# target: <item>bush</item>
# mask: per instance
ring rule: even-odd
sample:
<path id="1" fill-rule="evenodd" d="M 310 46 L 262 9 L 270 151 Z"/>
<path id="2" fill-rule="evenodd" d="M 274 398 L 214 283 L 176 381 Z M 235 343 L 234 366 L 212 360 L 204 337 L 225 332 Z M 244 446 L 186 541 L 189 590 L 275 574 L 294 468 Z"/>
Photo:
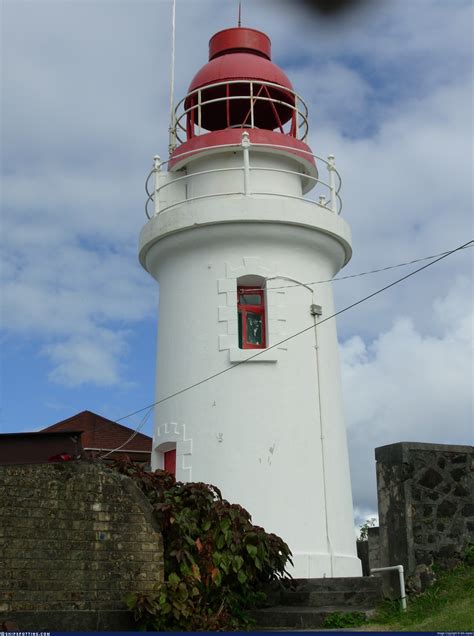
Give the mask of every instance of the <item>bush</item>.
<path id="1" fill-rule="evenodd" d="M 225 501 L 216 487 L 201 483 L 176 483 L 173 476 L 163 471 L 145 472 L 131 462 L 116 462 L 116 469 L 134 479 L 151 503 L 163 534 L 165 582 L 157 585 L 155 593 L 148 595 L 131 594 L 126 600 L 140 627 L 157 631 L 183 630 L 203 630 L 212 631 L 234 629 L 247 625 L 248 621 L 245 611 L 263 599 L 262 588 L 264 583 L 286 576 L 286 564 L 291 561 L 291 552 L 282 539 L 252 524 L 250 514 L 242 507 Z"/>
<path id="2" fill-rule="evenodd" d="M 367 541 L 368 539 L 368 532 L 369 528 L 376 527 L 377 519 L 373 517 L 369 519 L 368 519 L 362 524 L 359 527 L 360 530 L 359 535 L 357 539 L 359 541 Z"/>
<path id="3" fill-rule="evenodd" d="M 470 566 L 474 566 L 474 544 L 469 544 L 465 551 L 464 560 L 466 564 Z"/>

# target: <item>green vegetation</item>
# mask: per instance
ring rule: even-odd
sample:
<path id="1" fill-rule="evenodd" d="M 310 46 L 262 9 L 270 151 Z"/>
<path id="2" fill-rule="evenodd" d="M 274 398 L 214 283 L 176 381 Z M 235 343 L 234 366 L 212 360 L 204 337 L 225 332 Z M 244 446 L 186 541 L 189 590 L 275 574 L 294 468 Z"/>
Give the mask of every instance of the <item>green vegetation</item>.
<path id="1" fill-rule="evenodd" d="M 353 627 L 358 627 L 365 624 L 367 621 L 365 614 L 360 612 L 351 612 L 347 613 L 335 612 L 326 617 L 322 626 L 327 629 L 339 629 Z"/>
<path id="2" fill-rule="evenodd" d="M 376 629 L 374 623 L 383 630 L 391 631 L 474 631 L 474 565 L 468 563 L 468 554 L 465 563 L 450 571 L 438 572 L 438 579 L 435 584 L 418 597 L 410 597 L 408 601 L 408 608 L 406 612 L 402 612 L 399 606 L 399 602 L 386 602 L 380 609 L 368 629 Z"/>
<path id="3" fill-rule="evenodd" d="M 161 470 L 149 474 L 132 463 L 119 462 L 116 469 L 135 480 L 152 505 L 163 535 L 165 581 L 157 585 L 152 593 L 145 595 L 133 594 L 127 597 L 126 602 L 141 629 L 156 631 L 217 631 L 244 628 L 250 624 L 245 611 L 266 597 L 260 590 L 266 582 L 286 576 L 285 567 L 291 560 L 291 553 L 287 545 L 278 537 L 252 525 L 250 514 L 240 506 L 224 501 L 218 488 L 201 483 L 176 483 L 173 476 Z"/>
<path id="4" fill-rule="evenodd" d="M 368 539 L 368 532 L 369 528 L 375 527 L 377 522 L 376 518 L 373 517 L 366 520 L 364 523 L 359 526 L 359 535 L 357 539 L 359 541 L 367 541 Z"/>

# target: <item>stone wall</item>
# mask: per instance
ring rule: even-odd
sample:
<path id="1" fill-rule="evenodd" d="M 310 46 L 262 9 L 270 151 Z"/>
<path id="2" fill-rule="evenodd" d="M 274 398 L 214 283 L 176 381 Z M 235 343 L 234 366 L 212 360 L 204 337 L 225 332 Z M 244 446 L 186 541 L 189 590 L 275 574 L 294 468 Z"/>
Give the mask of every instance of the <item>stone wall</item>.
<path id="1" fill-rule="evenodd" d="M 47 631 L 127 629 L 133 626 L 123 598 L 130 592 L 149 592 L 156 583 L 163 580 L 163 551 L 161 534 L 152 514 L 150 504 L 132 480 L 113 471 L 100 463 L 66 462 L 51 464 L 0 466 L 0 625 L 5 619 L 15 620 L 21 630 L 43 630 Z"/>
<path id="2" fill-rule="evenodd" d="M 382 567 L 381 564 L 381 556 L 380 535 L 380 531 L 379 527 L 372 527 L 368 529 L 368 565 L 369 569 Z"/>
<path id="3" fill-rule="evenodd" d="M 380 531 L 380 557 L 382 566 L 402 564 L 406 570 L 409 587 L 417 591 L 425 588 L 433 578 L 432 566 L 434 561 L 449 567 L 462 558 L 467 546 L 474 541 L 474 505 L 473 448 L 469 446 L 457 446 L 402 442 L 377 448 L 375 454 L 377 465 L 378 500 Z"/>

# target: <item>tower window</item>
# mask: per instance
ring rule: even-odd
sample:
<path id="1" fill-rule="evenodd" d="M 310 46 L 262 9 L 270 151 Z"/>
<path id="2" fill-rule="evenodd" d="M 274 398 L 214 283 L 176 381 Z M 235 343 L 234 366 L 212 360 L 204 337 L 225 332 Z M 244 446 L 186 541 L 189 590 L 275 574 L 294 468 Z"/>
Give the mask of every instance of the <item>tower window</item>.
<path id="1" fill-rule="evenodd" d="M 239 286 L 237 290 L 238 302 L 238 322 L 239 348 L 244 349 L 262 349 L 266 348 L 266 314 L 264 290 L 246 286 Z"/>

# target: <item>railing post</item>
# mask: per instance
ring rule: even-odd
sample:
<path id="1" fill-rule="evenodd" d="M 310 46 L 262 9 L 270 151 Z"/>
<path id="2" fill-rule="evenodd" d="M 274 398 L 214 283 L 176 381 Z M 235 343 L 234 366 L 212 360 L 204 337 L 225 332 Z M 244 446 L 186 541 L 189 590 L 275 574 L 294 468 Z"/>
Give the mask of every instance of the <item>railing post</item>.
<path id="1" fill-rule="evenodd" d="M 198 93 L 198 134 L 201 135 L 201 126 L 202 121 L 201 104 L 201 91 L 199 88 Z"/>
<path id="2" fill-rule="evenodd" d="M 251 127 L 253 130 L 254 126 L 254 108 L 253 89 L 253 82 L 250 82 L 250 101 L 251 121 Z"/>
<path id="3" fill-rule="evenodd" d="M 159 155 L 154 155 L 154 192 L 153 196 L 154 206 L 154 212 L 155 216 L 159 214 L 159 189 L 160 183 L 161 161 Z"/>
<path id="4" fill-rule="evenodd" d="M 243 150 L 244 176 L 244 194 L 246 195 L 250 194 L 250 168 L 249 149 L 251 144 L 248 132 L 244 132 L 242 135 L 242 139 L 241 143 Z"/>
<path id="5" fill-rule="evenodd" d="M 337 201 L 335 179 L 335 158 L 332 154 L 328 156 L 328 163 L 327 165 L 329 177 L 330 192 L 330 196 L 331 210 L 337 215 Z"/>

